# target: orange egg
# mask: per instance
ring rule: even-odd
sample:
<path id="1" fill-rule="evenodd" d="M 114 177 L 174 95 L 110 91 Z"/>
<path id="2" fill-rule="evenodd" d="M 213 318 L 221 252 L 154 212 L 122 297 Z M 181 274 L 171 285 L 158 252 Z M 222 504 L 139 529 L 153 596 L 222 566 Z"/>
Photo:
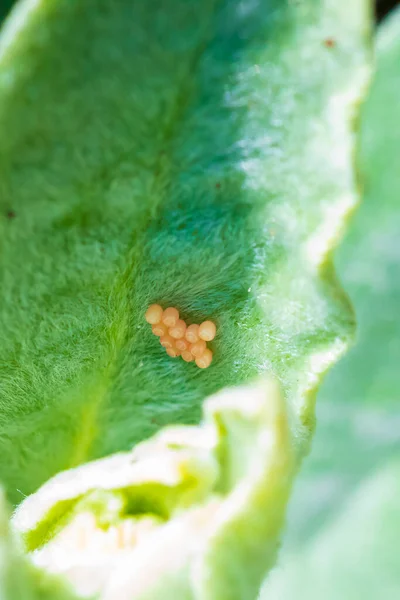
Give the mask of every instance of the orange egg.
<path id="1" fill-rule="evenodd" d="M 169 335 L 174 338 L 176 339 L 180 339 L 184 337 L 186 330 L 186 324 L 183 320 L 179 319 L 174 326 L 169 328 Z"/>
<path id="2" fill-rule="evenodd" d="M 165 336 L 160 337 L 160 341 L 161 345 L 165 348 L 173 348 L 174 346 L 174 339 L 168 335 L 163 335 Z"/>
<path id="3" fill-rule="evenodd" d="M 181 355 L 180 351 L 177 348 L 173 347 L 167 347 L 166 349 L 166 353 L 171 357 L 175 358 Z"/>
<path id="4" fill-rule="evenodd" d="M 190 346 L 189 342 L 183 338 L 181 339 L 177 339 L 175 343 L 176 348 L 180 350 L 181 352 L 189 350 L 189 346 Z"/>
<path id="5" fill-rule="evenodd" d="M 200 340 L 190 346 L 190 351 L 196 359 L 197 358 L 201 356 L 202 356 L 206 349 L 206 343 L 204 340 Z"/>
<path id="6" fill-rule="evenodd" d="M 182 359 L 186 362 L 190 362 L 194 360 L 194 356 L 189 351 L 185 350 L 186 351 L 183 351 L 181 355 Z"/>
<path id="7" fill-rule="evenodd" d="M 213 355 L 212 351 L 208 348 L 207 347 L 203 354 L 199 357 L 197 357 L 195 361 L 197 366 L 200 368 L 204 369 L 209 367 L 212 361 Z"/>
<path id="8" fill-rule="evenodd" d="M 145 314 L 145 319 L 148 323 L 153 325 L 159 323 L 161 320 L 163 314 L 163 310 L 161 306 L 157 304 L 153 304 L 148 307 L 148 308 Z"/>
<path id="9" fill-rule="evenodd" d="M 159 337 L 166 335 L 167 335 L 168 331 L 168 328 L 162 323 L 158 323 L 152 326 L 152 330 L 153 334 Z"/>
<path id="10" fill-rule="evenodd" d="M 179 313 L 177 309 L 172 307 L 168 307 L 170 308 L 165 309 L 162 315 L 162 322 L 169 328 L 174 327 L 179 319 Z"/>
<path id="11" fill-rule="evenodd" d="M 199 327 L 199 337 L 205 341 L 210 341 L 214 339 L 216 334 L 216 328 L 215 324 L 211 321 L 204 321 Z"/>
<path id="12" fill-rule="evenodd" d="M 187 340 L 191 343 L 196 343 L 199 339 L 198 330 L 199 332 L 199 325 L 195 324 L 191 324 L 193 325 L 188 326 L 186 330 L 185 336 Z"/>

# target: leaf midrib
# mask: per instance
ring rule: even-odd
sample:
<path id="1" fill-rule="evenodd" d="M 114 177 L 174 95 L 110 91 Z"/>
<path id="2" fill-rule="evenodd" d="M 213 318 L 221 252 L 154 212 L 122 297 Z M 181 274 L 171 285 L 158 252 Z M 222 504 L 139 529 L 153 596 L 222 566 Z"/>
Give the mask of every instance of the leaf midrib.
<path id="1" fill-rule="evenodd" d="M 130 308 L 133 304 L 130 283 L 135 280 L 135 271 L 140 263 L 143 255 L 142 235 L 156 218 L 165 195 L 160 182 L 166 179 L 168 171 L 169 161 L 165 160 L 167 156 L 179 122 L 191 100 L 190 87 L 189 83 L 211 39 L 212 27 L 204 27 L 204 31 L 201 39 L 188 62 L 188 66 L 177 91 L 175 104 L 163 132 L 160 150 L 157 155 L 153 169 L 153 180 L 150 196 L 156 199 L 144 214 L 141 225 L 132 232 L 129 252 L 125 267 L 121 275 L 115 281 L 109 297 L 115 302 L 118 321 L 112 341 L 112 350 L 107 360 L 100 380 L 95 387 L 99 391 L 94 393 L 91 401 L 87 402 L 87 397 L 83 398 L 84 408 L 81 416 L 79 433 L 73 445 L 73 451 L 65 468 L 72 468 L 87 461 L 91 456 L 91 450 L 99 432 L 97 425 L 99 415 L 106 402 L 116 374 L 118 369 L 119 358 L 127 344 L 135 340 L 138 333 L 129 326 L 130 316 L 134 314 L 134 310 L 126 311 L 126 303 Z M 209 24 L 215 15 L 221 0 L 211 0 Z M 112 180 L 112 169 L 107 168 L 107 179 Z M 122 159 L 130 154 L 128 150 L 118 157 Z M 117 158 L 114 164 L 119 163 Z"/>

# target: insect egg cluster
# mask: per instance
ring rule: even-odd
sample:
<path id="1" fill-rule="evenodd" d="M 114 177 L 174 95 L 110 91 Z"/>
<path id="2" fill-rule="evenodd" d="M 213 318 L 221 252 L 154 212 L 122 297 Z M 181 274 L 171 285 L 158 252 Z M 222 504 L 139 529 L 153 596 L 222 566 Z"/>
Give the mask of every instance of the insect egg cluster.
<path id="1" fill-rule="evenodd" d="M 170 307 L 163 310 L 161 306 L 157 304 L 151 304 L 147 310 L 145 316 L 146 321 L 152 326 L 152 332 L 160 338 L 160 342 L 170 357 L 176 357 L 181 356 L 185 362 L 195 361 L 196 365 L 200 368 L 206 368 L 210 366 L 213 355 L 206 342 L 213 340 L 216 334 L 216 325 L 211 321 L 205 321 L 199 325 L 195 324 L 188 325 L 179 317 L 179 312 L 175 307 Z"/>

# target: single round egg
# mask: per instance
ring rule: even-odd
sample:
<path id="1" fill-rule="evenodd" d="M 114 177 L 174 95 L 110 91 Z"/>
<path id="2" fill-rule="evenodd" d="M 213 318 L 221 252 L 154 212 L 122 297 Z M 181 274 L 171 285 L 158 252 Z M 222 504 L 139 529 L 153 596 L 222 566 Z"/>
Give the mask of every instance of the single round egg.
<path id="1" fill-rule="evenodd" d="M 167 347 L 166 350 L 166 352 L 170 357 L 175 358 L 181 355 L 178 349 L 174 347 Z"/>
<path id="2" fill-rule="evenodd" d="M 164 324 L 160 322 L 152 326 L 152 330 L 153 334 L 159 337 L 163 336 L 168 334 L 168 328 Z"/>
<path id="3" fill-rule="evenodd" d="M 162 315 L 162 322 L 169 328 L 174 327 L 179 319 L 179 313 L 177 309 L 173 307 L 167 307 L 169 308 L 165 309 Z"/>
<path id="4" fill-rule="evenodd" d="M 186 324 L 182 319 L 178 319 L 178 320 L 175 325 L 169 328 L 169 335 L 175 339 L 180 339 L 184 337 L 187 328 Z"/>
<path id="5" fill-rule="evenodd" d="M 145 319 L 149 324 L 153 325 L 157 324 L 161 321 L 163 313 L 163 310 L 161 306 L 157 304 L 153 304 L 148 307 L 148 308 L 145 314 Z"/>
<path id="6" fill-rule="evenodd" d="M 201 357 L 205 351 L 206 349 L 206 343 L 205 341 L 200 339 L 196 343 L 191 345 L 189 349 L 195 358 Z"/>
<path id="7" fill-rule="evenodd" d="M 182 351 L 181 355 L 182 359 L 186 362 L 190 362 L 194 360 L 194 356 L 192 355 L 190 351 L 186 350 L 184 351 Z"/>
<path id="8" fill-rule="evenodd" d="M 193 325 L 188 326 L 186 330 L 185 335 L 186 339 L 191 343 L 196 343 L 199 339 L 198 330 L 199 332 L 199 325 L 195 324 L 191 324 Z"/>
<path id="9" fill-rule="evenodd" d="M 165 336 L 160 337 L 160 341 L 161 345 L 165 348 L 173 348 L 174 346 L 174 340 L 171 336 L 167 335 L 163 335 Z"/>
<path id="10" fill-rule="evenodd" d="M 195 359 L 196 365 L 200 368 L 204 369 L 209 367 L 212 361 L 213 356 L 212 351 L 208 348 L 207 347 L 203 354 Z"/>
<path id="11" fill-rule="evenodd" d="M 216 328 L 215 324 L 211 321 L 208 320 L 200 324 L 198 332 L 200 338 L 205 341 L 210 341 L 214 339 L 216 334 Z"/>

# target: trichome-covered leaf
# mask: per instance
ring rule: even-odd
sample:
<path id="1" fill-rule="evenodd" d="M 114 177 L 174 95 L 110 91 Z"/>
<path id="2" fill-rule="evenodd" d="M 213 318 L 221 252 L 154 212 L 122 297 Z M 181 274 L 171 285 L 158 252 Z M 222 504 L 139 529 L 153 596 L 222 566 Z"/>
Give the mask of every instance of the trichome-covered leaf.
<path id="1" fill-rule="evenodd" d="M 369 3 L 365 0 L 343 3 L 336 0 L 242 0 L 135 0 L 27 0 L 19 5 L 4 27 L 0 44 L 0 228 L 1 250 L 0 474 L 14 503 L 58 471 L 131 446 L 169 422 L 193 423 L 199 419 L 202 399 L 227 385 L 235 385 L 261 373 L 274 373 L 281 381 L 290 409 L 291 426 L 299 457 L 306 450 L 313 425 L 313 395 L 321 375 L 344 350 L 352 328 L 352 315 L 333 275 L 329 253 L 354 202 L 353 121 L 368 71 Z M 150 302 L 176 306 L 188 320 L 213 319 L 218 326 L 213 365 L 206 372 L 165 355 L 142 318 Z"/>

